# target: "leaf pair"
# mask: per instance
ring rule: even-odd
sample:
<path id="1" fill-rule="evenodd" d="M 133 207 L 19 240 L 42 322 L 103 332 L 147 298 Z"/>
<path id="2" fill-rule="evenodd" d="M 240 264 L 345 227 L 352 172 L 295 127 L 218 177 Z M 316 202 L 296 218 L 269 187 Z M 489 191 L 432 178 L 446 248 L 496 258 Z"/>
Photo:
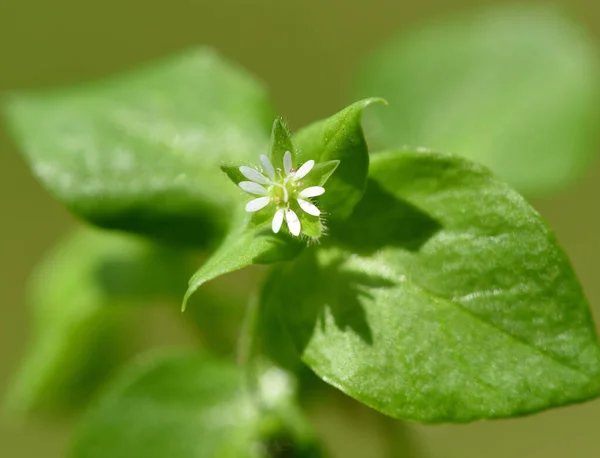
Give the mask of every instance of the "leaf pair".
<path id="1" fill-rule="evenodd" d="M 526 195 L 545 195 L 568 186 L 584 174 L 596 156 L 600 142 L 600 62 L 598 51 L 585 31 L 554 9 L 546 6 L 508 5 L 483 9 L 475 13 L 446 18 L 403 32 L 374 51 L 358 69 L 353 86 L 352 97 L 362 98 L 376 92 L 390 103 L 389 109 L 373 110 L 366 119 L 371 146 L 379 151 L 404 145 L 425 146 L 460 155 L 488 166 L 500 177 Z"/>

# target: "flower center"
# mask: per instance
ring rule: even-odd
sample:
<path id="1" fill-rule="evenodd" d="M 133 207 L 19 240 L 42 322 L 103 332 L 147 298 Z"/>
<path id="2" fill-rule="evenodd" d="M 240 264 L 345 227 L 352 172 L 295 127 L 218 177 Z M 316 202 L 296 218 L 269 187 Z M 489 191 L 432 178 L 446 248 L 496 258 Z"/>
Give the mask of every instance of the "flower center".
<path id="1" fill-rule="evenodd" d="M 296 199 L 298 194 L 298 190 L 301 185 L 302 184 L 292 179 L 293 175 L 284 178 L 282 182 L 273 182 L 268 191 L 272 201 L 280 208 L 288 208 L 291 200 Z"/>

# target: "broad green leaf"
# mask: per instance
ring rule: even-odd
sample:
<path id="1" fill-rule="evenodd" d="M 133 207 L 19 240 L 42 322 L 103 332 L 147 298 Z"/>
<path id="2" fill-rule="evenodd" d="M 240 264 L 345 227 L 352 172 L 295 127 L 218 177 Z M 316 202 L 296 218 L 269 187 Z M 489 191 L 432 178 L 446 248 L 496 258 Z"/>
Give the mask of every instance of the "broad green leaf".
<path id="1" fill-rule="evenodd" d="M 368 171 L 369 159 L 367 146 L 365 141 L 361 124 L 362 113 L 365 108 L 373 103 L 384 101 L 382 99 L 370 98 L 355 103 L 329 118 L 324 120 L 318 121 L 302 129 L 292 138 L 297 151 L 297 162 L 301 164 L 311 159 L 320 162 L 339 160 L 340 165 L 327 183 L 327 192 L 319 198 L 319 203 L 330 212 L 328 219 L 343 219 L 347 217 L 361 197 L 364 190 Z"/>
<path id="2" fill-rule="evenodd" d="M 360 68 L 353 93 L 354 97 L 368 96 L 375 91 L 391 103 L 388 109 L 373 110 L 372 117 L 365 119 L 372 149 L 393 149 L 405 145 L 429 147 L 458 154 L 485 164 L 520 191 L 532 195 L 545 194 L 570 184 L 586 171 L 600 144 L 600 52 L 581 29 L 552 9 L 537 7 L 499 7 L 435 22 L 405 33 L 380 48 Z"/>
<path id="3" fill-rule="evenodd" d="M 124 313 L 123 303 L 135 303 L 180 295 L 190 263 L 184 256 L 158 247 L 131 237 L 82 229 L 61 243 L 40 265 L 34 273 L 29 300 L 33 322 L 32 344 L 6 396 L 6 408 L 13 413 L 24 413 L 35 409 L 55 408 L 84 401 L 89 393 L 94 390 L 120 358 L 119 345 L 123 337 Z"/>
<path id="4" fill-rule="evenodd" d="M 245 162 L 257 158 L 260 153 L 267 150 L 273 114 L 265 89 L 243 70 L 225 61 L 210 49 L 199 48 L 129 73 L 77 88 L 56 91 L 15 95 L 6 106 L 7 117 L 15 137 L 36 175 L 53 194 L 76 214 L 100 226 L 142 233 L 177 243 L 204 246 L 225 233 L 230 217 L 230 206 L 239 200 L 239 194 L 218 169 L 223 161 Z"/>
<path id="5" fill-rule="evenodd" d="M 114 458 L 156 457 L 227 458 L 293 456 L 311 458 L 323 456 L 315 442 L 314 435 L 292 402 L 293 389 L 286 374 L 273 366 L 260 374 L 258 392 L 251 393 L 245 385 L 246 378 L 242 369 L 227 361 L 217 360 L 209 356 L 186 353 L 174 353 L 167 355 L 148 357 L 125 370 L 106 390 L 84 418 L 78 433 L 70 457 L 77 458 L 109 457 Z"/>
<path id="6" fill-rule="evenodd" d="M 352 217 L 336 230 L 337 244 L 307 253 L 291 264 L 281 266 L 268 284 L 266 309 L 276 306 L 304 361 L 323 379 L 358 400 L 393 417 L 428 422 L 456 422 L 521 415 L 556 406 L 587 400 L 600 395 L 600 349 L 586 298 L 569 263 L 551 231 L 521 196 L 482 168 L 461 158 L 428 152 L 407 150 L 381 153 L 372 157 L 368 189 Z"/>

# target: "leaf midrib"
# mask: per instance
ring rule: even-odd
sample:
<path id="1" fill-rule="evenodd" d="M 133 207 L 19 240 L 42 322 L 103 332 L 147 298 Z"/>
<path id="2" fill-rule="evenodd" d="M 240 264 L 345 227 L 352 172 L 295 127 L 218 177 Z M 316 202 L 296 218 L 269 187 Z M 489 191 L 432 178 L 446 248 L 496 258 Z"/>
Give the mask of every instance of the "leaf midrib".
<path id="1" fill-rule="evenodd" d="M 585 372 L 580 368 L 574 366 L 564 361 L 518 336 L 515 335 L 504 329 L 493 324 L 466 307 L 455 297 L 442 295 L 428 289 L 414 280 L 414 278 L 410 278 L 406 283 L 412 286 L 431 298 L 435 302 L 442 302 L 446 305 L 452 307 L 456 307 L 462 312 L 468 315 L 481 323 L 494 329 L 507 337 L 517 343 L 525 346 L 531 349 L 561 366 L 583 376 L 588 383 L 593 381 L 593 377 Z M 468 294 L 476 293 L 476 291 Z"/>

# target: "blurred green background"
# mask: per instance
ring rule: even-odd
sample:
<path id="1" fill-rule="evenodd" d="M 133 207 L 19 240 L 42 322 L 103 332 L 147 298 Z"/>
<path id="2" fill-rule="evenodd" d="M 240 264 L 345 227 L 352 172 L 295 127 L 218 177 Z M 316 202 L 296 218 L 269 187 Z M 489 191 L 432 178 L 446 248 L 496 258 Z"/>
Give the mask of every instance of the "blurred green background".
<path id="1" fill-rule="evenodd" d="M 107 0 L 93 3 L 70 0 L 0 0 L 0 93 L 16 89 L 72 83 L 106 75 L 195 44 L 212 45 L 228 58 L 240 63 L 269 85 L 279 112 L 288 118 L 292 128 L 339 110 L 347 103 L 351 74 L 365 54 L 402 29 L 453 12 L 465 11 L 500 1 L 434 0 L 411 2 L 388 0 L 302 0 L 273 1 L 225 0 L 210 2 L 203 0 L 174 0 L 167 2 L 148 0 Z M 28 344 L 29 332 L 24 290 L 32 267 L 63 234 L 77 223 L 32 177 L 3 126 L 0 129 L 0 391 L 2 395 Z M 590 458 L 600 456 L 600 400 L 581 405 L 550 411 L 527 418 L 451 426 L 408 426 L 413 448 L 425 457 L 439 458 L 552 457 Z M 597 280 L 597 261 L 600 257 L 600 160 L 576 186 L 553 197 L 533 202 L 552 226 L 573 262 L 600 323 L 600 284 Z M 16 425 L 3 421 L 0 425 L 0 457 L 64 457 L 71 420 L 67 419 L 45 418 Z M 381 456 L 373 425 L 378 416 L 361 410 L 343 412 L 347 429 L 338 430 L 326 412 L 313 412 L 322 434 L 337 434 L 340 446 L 351 444 L 352 453 L 340 451 L 339 456 Z M 554 2 L 589 29 L 600 50 L 600 3 L 593 0 L 558 0 Z M 152 332 L 177 338 L 179 328 L 167 324 L 149 325 Z M 162 320 L 151 315 L 140 321 L 141 326 Z"/>

